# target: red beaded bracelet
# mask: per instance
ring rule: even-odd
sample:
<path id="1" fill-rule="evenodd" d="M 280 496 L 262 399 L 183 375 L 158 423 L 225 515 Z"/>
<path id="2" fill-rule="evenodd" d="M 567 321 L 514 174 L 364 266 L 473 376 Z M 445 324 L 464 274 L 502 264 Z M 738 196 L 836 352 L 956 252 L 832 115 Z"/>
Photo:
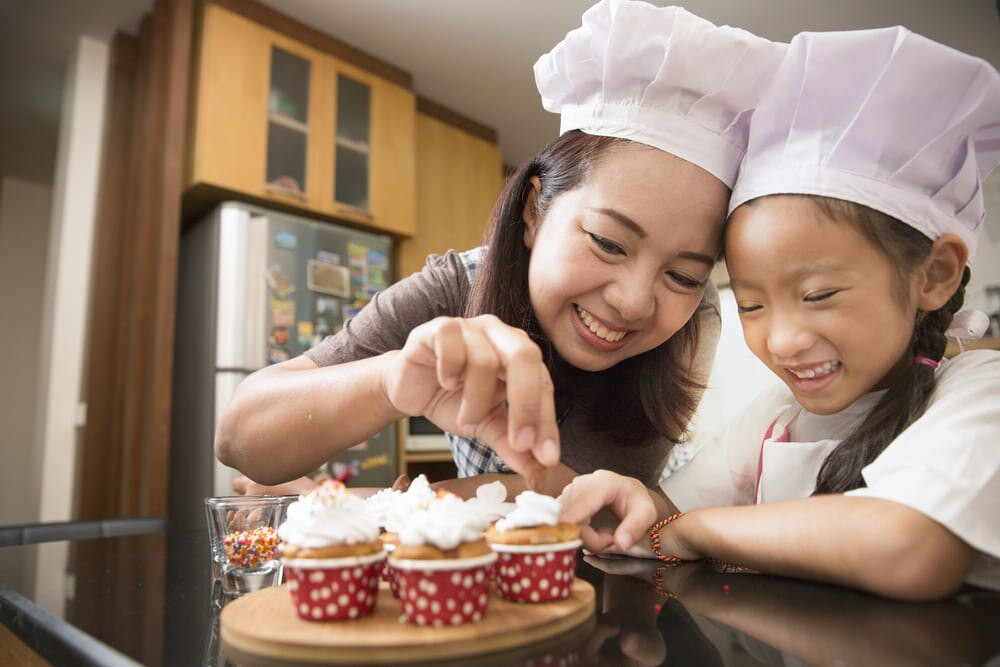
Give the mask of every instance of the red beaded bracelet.
<path id="1" fill-rule="evenodd" d="M 682 559 L 676 556 L 666 556 L 660 552 L 660 530 L 674 521 L 684 516 L 684 512 L 677 512 L 654 524 L 649 531 L 649 538 L 650 546 L 655 556 L 670 566 L 678 565 L 683 562 Z"/>

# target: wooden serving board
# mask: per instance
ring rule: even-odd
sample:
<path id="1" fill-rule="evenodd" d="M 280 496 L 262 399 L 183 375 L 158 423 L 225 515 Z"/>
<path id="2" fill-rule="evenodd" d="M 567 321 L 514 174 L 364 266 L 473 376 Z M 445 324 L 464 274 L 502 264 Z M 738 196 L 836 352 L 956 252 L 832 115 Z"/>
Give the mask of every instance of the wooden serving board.
<path id="1" fill-rule="evenodd" d="M 374 614 L 356 620 L 320 622 L 302 620 L 295 611 L 287 585 L 266 588 L 236 599 L 221 609 L 220 633 L 223 649 L 239 662 L 256 662 L 260 664 L 298 662 L 325 663 L 361 663 L 412 662 L 461 658 L 514 649 L 561 635 L 586 622 L 594 615 L 595 591 L 589 583 L 576 579 L 570 597 L 565 600 L 535 604 L 510 602 L 492 594 L 487 612 L 481 621 L 457 626 L 437 627 L 419 626 L 400 620 L 402 613 L 400 601 L 392 596 L 386 583 L 382 581 Z M 239 660 L 249 655 L 253 660 Z"/>

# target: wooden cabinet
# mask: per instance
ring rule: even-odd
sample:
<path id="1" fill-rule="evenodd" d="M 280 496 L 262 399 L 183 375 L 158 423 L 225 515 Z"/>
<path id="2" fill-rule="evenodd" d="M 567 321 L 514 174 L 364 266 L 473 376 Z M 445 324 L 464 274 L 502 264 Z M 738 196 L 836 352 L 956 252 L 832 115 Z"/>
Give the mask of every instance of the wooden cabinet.
<path id="1" fill-rule="evenodd" d="M 440 109 L 422 100 L 416 122 L 417 150 L 417 234 L 399 244 L 397 277 L 401 278 L 421 269 L 429 253 L 443 253 L 449 249 L 465 250 L 481 244 L 490 213 L 504 182 L 504 170 L 498 144 L 450 122 Z"/>
<path id="2" fill-rule="evenodd" d="M 206 184 L 264 200 L 405 236 L 414 234 L 416 226 L 416 106 L 413 91 L 214 4 L 205 4 L 196 64 L 191 139 L 185 185 Z"/>

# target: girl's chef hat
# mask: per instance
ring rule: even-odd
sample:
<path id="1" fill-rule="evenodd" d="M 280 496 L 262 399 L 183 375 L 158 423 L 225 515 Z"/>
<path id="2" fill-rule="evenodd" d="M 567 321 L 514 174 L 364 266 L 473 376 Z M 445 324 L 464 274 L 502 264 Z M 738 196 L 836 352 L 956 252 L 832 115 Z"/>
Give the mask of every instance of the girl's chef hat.
<path id="1" fill-rule="evenodd" d="M 1000 75 L 991 64 L 898 27 L 882 29 L 800 34 L 794 38 L 774 77 L 762 93 L 750 131 L 748 151 L 730 202 L 730 211 L 750 199 L 770 194 L 791 193 L 822 195 L 864 204 L 909 224 L 934 240 L 946 232 L 960 236 L 974 255 L 976 236 L 986 216 L 980 183 L 1000 161 Z"/>
<path id="2" fill-rule="evenodd" d="M 584 13 L 582 26 L 569 32 L 566 38 L 534 64 L 535 77 L 545 110 L 561 114 L 561 132 L 578 129 L 590 134 L 625 138 L 656 147 L 696 164 L 732 187 L 746 147 L 747 127 L 761 84 L 774 70 L 786 46 L 760 38 L 739 28 L 719 27 L 678 7 L 658 7 L 634 0 L 602 0 Z"/>

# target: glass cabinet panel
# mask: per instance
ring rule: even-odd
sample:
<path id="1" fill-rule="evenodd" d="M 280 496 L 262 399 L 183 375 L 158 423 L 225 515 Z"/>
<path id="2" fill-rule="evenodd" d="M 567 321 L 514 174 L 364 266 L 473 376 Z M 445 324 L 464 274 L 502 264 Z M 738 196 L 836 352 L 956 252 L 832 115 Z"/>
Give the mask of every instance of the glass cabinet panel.
<path id="1" fill-rule="evenodd" d="M 338 73 L 337 90 L 334 179 L 334 198 L 336 202 L 367 211 L 369 207 L 370 106 L 371 86 Z"/>
<path id="2" fill-rule="evenodd" d="M 276 190 L 302 195 L 306 188 L 306 157 L 307 151 L 310 62 L 277 47 L 272 47 L 271 58 L 271 74 L 268 103 L 267 184 Z"/>

